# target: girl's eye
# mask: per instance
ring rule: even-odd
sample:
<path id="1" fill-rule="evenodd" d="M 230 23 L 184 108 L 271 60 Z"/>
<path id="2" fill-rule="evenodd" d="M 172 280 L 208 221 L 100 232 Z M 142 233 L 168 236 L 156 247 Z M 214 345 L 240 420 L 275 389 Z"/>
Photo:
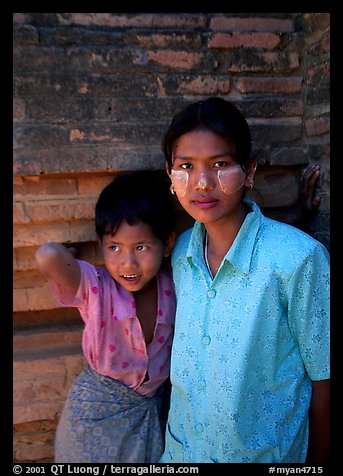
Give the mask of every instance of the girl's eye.
<path id="1" fill-rule="evenodd" d="M 144 245 L 138 245 L 137 247 L 136 245 L 136 250 L 139 251 L 146 251 L 148 250 L 148 246 Z"/>
<path id="2" fill-rule="evenodd" d="M 119 251 L 119 247 L 116 245 L 112 245 L 108 248 L 112 251 L 117 252 Z"/>

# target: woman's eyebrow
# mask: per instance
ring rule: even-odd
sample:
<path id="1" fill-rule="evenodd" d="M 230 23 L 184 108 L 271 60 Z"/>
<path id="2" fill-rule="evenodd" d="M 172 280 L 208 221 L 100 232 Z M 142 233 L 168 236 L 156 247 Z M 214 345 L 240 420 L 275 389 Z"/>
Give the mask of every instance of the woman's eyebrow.
<path id="1" fill-rule="evenodd" d="M 207 159 L 212 160 L 219 159 L 217 158 L 229 157 L 234 158 L 234 153 L 230 151 L 226 151 L 224 152 L 207 157 Z M 174 155 L 173 158 L 175 160 L 197 160 L 197 157 L 189 156 L 182 156 Z"/>

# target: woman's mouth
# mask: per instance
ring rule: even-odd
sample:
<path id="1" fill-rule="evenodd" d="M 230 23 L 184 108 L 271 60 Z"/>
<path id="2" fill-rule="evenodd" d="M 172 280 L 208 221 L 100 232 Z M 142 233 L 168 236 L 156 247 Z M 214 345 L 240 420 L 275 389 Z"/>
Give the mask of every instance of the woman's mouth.
<path id="1" fill-rule="evenodd" d="M 207 199 L 201 199 L 193 200 L 192 203 L 197 207 L 201 209 L 207 209 L 215 207 L 218 203 L 218 200 L 210 198 L 205 198 Z"/>

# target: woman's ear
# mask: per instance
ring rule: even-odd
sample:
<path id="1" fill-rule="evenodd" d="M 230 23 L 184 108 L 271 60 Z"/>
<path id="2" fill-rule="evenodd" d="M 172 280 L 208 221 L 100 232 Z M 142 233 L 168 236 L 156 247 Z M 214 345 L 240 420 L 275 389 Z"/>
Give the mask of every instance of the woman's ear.
<path id="1" fill-rule="evenodd" d="M 173 231 L 169 236 L 166 241 L 165 245 L 164 252 L 163 256 L 166 257 L 170 256 L 172 248 L 173 248 L 175 241 L 176 237 L 176 233 Z"/>
<path id="2" fill-rule="evenodd" d="M 249 189 L 252 189 L 254 185 L 254 176 L 256 171 L 257 165 L 257 161 L 255 157 L 251 157 L 249 161 L 249 166 L 248 164 L 247 172 L 244 185 Z"/>
<path id="3" fill-rule="evenodd" d="M 165 168 L 166 168 L 166 172 L 170 179 L 171 179 L 171 172 L 169 170 L 169 165 L 170 164 L 166 163 Z"/>

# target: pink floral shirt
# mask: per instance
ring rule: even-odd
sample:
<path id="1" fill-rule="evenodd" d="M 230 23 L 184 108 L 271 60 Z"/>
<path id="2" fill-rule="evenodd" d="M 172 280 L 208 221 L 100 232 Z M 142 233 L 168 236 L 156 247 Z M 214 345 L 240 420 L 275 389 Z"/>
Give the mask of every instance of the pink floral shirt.
<path id="1" fill-rule="evenodd" d="M 134 296 L 114 280 L 105 269 L 96 267 L 82 260 L 78 260 L 81 271 L 81 279 L 79 288 L 75 296 L 68 295 L 65 289 L 51 279 L 49 283 L 55 298 L 59 303 L 65 306 L 77 307 L 85 324 L 82 341 L 83 350 L 87 363 L 94 369 L 101 374 L 120 381 L 137 392 L 151 398 L 169 375 L 170 369 L 170 357 L 174 328 L 174 321 L 176 304 L 174 287 L 171 271 L 164 269 L 160 271 L 157 277 L 158 289 L 158 307 L 156 324 L 152 341 L 146 346 L 141 326 L 136 314 Z M 149 378 L 145 380 L 148 371 Z"/>

